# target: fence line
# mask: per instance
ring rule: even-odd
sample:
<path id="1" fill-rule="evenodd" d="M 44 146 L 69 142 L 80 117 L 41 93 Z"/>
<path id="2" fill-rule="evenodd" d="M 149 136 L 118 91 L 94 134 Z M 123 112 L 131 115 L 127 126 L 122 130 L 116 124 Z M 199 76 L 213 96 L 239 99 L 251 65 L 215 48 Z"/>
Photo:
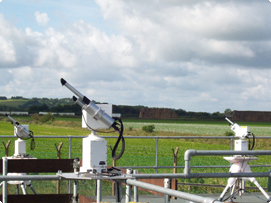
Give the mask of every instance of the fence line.
<path id="1" fill-rule="evenodd" d="M 184 166 L 159 166 L 158 163 L 158 154 L 159 148 L 158 141 L 164 139 L 173 139 L 171 140 L 178 139 L 221 139 L 230 140 L 230 150 L 233 150 L 233 143 L 235 139 L 240 139 L 233 136 L 166 136 L 168 137 L 162 136 L 125 136 L 125 139 L 154 139 L 155 141 L 155 165 L 153 166 L 126 166 L 122 167 L 120 166 L 117 168 L 134 168 L 134 169 L 138 168 L 151 169 L 155 169 L 155 173 L 158 173 L 158 169 L 169 168 L 184 168 Z M 88 136 L 74 136 L 68 135 L 64 136 L 54 135 L 50 136 L 40 135 L 36 135 L 35 138 L 37 139 L 41 138 L 45 138 L 52 139 L 50 138 L 68 139 L 69 142 L 68 157 L 70 160 L 72 157 L 72 139 L 81 139 L 86 137 Z M 228 165 L 223 166 L 219 165 L 221 166 L 191 166 L 191 168 L 227 168 L 230 166 Z M 257 136 L 257 139 L 271 139 L 271 136 Z M 252 165 L 249 167 L 271 167 L 271 165 Z M 3 138 L 16 138 L 15 136 L 5 135 L 1 135 L 0 137 Z M 100 136 L 106 139 L 107 138 L 118 138 L 118 136 Z"/>

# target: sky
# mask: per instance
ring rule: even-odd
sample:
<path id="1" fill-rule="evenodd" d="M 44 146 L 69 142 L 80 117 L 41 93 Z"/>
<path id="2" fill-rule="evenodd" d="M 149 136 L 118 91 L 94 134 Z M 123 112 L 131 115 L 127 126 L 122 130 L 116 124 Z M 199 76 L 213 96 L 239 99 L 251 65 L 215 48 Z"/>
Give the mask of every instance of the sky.
<path id="1" fill-rule="evenodd" d="M 205 112 L 224 112 L 225 109 L 240 110 L 271 111 L 271 3 L 267 0 L 94 0 L 64 0 L 26 0 L 22 1 L 14 0 L 0 0 L 0 96 L 22 96 L 28 98 L 36 97 L 41 98 L 63 98 L 72 97 L 73 93 L 61 85 L 60 80 L 62 78 L 90 99 L 101 102 L 106 102 L 117 105 L 142 105 L 150 107 L 181 109 L 188 111 Z"/>

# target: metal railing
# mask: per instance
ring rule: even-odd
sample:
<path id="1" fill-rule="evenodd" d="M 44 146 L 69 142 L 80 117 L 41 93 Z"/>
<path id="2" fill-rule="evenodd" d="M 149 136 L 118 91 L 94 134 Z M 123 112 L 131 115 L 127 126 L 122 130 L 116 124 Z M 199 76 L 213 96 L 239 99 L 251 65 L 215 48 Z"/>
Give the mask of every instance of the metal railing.
<path id="1" fill-rule="evenodd" d="M 264 173 L 240 172 L 242 173 L 190 173 L 190 162 L 192 156 L 201 156 L 212 155 L 216 156 L 223 155 L 271 155 L 271 150 L 261 151 L 244 151 L 222 150 L 187 150 L 184 155 L 185 164 L 184 173 L 170 174 L 138 174 L 136 173 L 126 177 L 123 179 L 126 179 L 127 190 L 126 194 L 130 194 L 129 190 L 129 185 L 133 185 L 158 192 L 164 193 L 166 199 L 170 195 L 197 202 L 207 202 L 205 203 L 221 202 L 214 199 L 191 194 L 173 190 L 165 186 L 165 188 L 141 182 L 132 179 L 157 179 L 190 178 L 211 178 L 240 177 L 270 177 L 270 172 Z M 10 180 L 57 180 L 62 178 L 58 175 L 23 175 L 19 177 L 17 176 L 7 176 L 7 158 L 3 158 L 3 176 L 0 176 L 0 181 L 4 181 L 3 184 L 3 203 L 7 203 L 7 181 Z M 101 190 L 97 196 L 97 200 L 101 201 Z M 102 178 L 95 176 L 98 181 Z M 75 184 L 75 191 L 77 191 L 77 185 Z M 74 191 L 75 196 L 78 194 Z M 119 177 L 113 177 L 117 179 Z M 129 199 L 129 197 L 126 198 Z"/>
<path id="2" fill-rule="evenodd" d="M 185 168 L 185 166 L 159 166 L 158 159 L 159 146 L 158 142 L 159 140 L 168 139 L 176 140 L 179 139 L 219 139 L 230 140 L 230 150 L 233 150 L 234 143 L 234 139 L 239 139 L 233 136 L 167 136 L 169 137 L 161 136 L 125 136 L 125 139 L 151 139 L 155 140 L 155 165 L 153 166 L 118 166 L 118 168 L 122 168 L 143 169 L 155 169 L 155 173 L 158 173 L 158 169 L 171 168 Z M 69 140 L 69 144 L 68 157 L 70 160 L 72 157 L 72 140 L 75 139 L 81 139 L 87 137 L 87 136 L 52 136 L 37 135 L 36 134 L 35 139 L 44 138 L 52 139 L 53 138 L 67 139 Z M 222 165 L 216 166 L 212 166 L 208 165 L 210 166 L 189 166 L 192 168 L 228 168 L 229 166 L 230 165 L 220 166 Z M 267 164 L 268 165 L 250 165 L 250 167 L 271 167 L 271 165 Z M 271 136 L 257 136 L 257 139 L 271 139 Z M 0 138 L 11 138 L 16 139 L 16 137 L 8 135 L 1 135 Z M 118 139 L 118 136 L 100 136 L 106 139 L 114 138 Z"/>
<path id="3" fill-rule="evenodd" d="M 118 175 L 113 178 L 118 181 L 117 182 L 119 190 L 120 190 L 121 182 L 124 181 L 126 185 L 126 202 L 131 202 L 131 185 L 135 186 L 134 187 L 134 200 L 138 201 L 138 196 L 137 187 L 139 187 L 158 192 L 164 194 L 165 198 L 165 203 L 168 203 L 169 196 L 175 196 L 183 199 L 190 200 L 194 202 L 204 202 L 208 203 L 221 202 L 213 198 L 204 197 L 197 195 L 187 193 L 170 189 L 170 180 L 165 178 L 164 183 L 164 187 L 154 185 L 135 180 L 142 178 L 141 175 L 136 172 L 133 174 L 131 174 L 131 168 L 129 173 L 127 170 L 127 176 L 123 176 L 122 179 L 118 179 Z M 16 176 L 12 175 L 8 176 L 8 172 L 7 168 L 8 164 L 8 159 L 5 157 L 3 157 L 3 174 L 0 178 L 0 181 L 2 181 L 3 189 L 2 199 L 3 203 L 8 203 L 7 181 L 14 180 L 61 180 L 61 176 L 59 174 L 55 175 L 26 175 Z M 78 203 L 78 187 L 77 180 L 81 179 L 78 174 L 75 176 L 79 178 L 75 179 L 71 175 L 68 179 L 73 179 L 74 183 L 74 187 L 72 200 L 74 203 Z M 102 200 L 101 180 L 99 176 L 95 175 L 92 179 L 97 180 L 97 195 L 97 202 L 101 202 Z M 121 195 L 118 191 L 116 195 L 117 202 L 122 202 L 120 197 Z M 106 177 L 110 180 L 110 175 Z M 86 177 L 82 179 L 87 180 Z M 180 174 L 176 176 L 180 176 Z M 155 175 L 157 174 L 152 174 Z"/>
<path id="4" fill-rule="evenodd" d="M 196 173 L 191 173 L 190 170 L 192 168 L 204 168 L 229 167 L 229 165 L 225 166 L 190 166 L 190 162 L 191 156 L 218 155 L 233 155 L 237 153 L 236 151 L 233 151 L 235 137 L 223 136 L 172 136 L 168 137 L 160 136 L 149 136 L 145 137 L 139 136 L 126 136 L 125 139 L 153 139 L 155 142 L 155 166 L 133 166 L 117 167 L 120 168 L 150 168 L 155 169 L 155 174 L 133 174 L 131 179 L 127 179 L 125 183 L 132 185 L 142 187 L 156 191 L 164 191 L 164 194 L 176 196 L 186 199 L 194 198 L 194 201 L 203 200 L 203 197 L 196 196 L 186 193 L 178 192 L 152 185 L 143 183 L 138 183 L 135 179 L 144 179 L 149 178 L 153 179 L 160 178 L 170 178 L 168 179 L 177 178 L 218 178 L 225 177 L 223 178 L 238 177 L 271 177 L 270 172 L 262 173 Z M 230 150 L 213 151 L 211 150 L 187 150 L 184 156 L 185 164 L 184 166 L 159 166 L 158 160 L 159 144 L 158 140 L 169 139 L 175 140 L 178 139 L 219 139 L 230 140 Z M 44 138 L 49 139 L 53 138 L 66 139 L 69 141 L 68 154 L 69 159 L 73 158 L 72 157 L 72 140 L 85 138 L 87 136 L 43 136 L 39 135 L 34 137 L 37 139 Z M 61 178 L 56 175 L 45 175 L 31 176 L 28 175 L 20 177 L 21 180 L 40 180 L 44 179 L 51 180 L 58 180 Z M 158 169 L 162 168 L 184 168 L 184 173 L 168 174 L 158 174 Z M 4 182 L 3 194 L 6 194 L 6 181 L 15 179 L 18 180 L 18 176 L 14 177 L 10 176 L 5 176 L 7 171 L 2 170 L 4 176 L 0 177 L 0 180 Z M 271 151 L 258 151 L 247 151 L 241 153 L 244 155 L 271 155 Z M 271 136 L 257 136 L 257 139 L 270 139 Z M 271 165 L 251 165 L 251 167 L 270 167 Z M 117 138 L 117 136 L 102 136 L 103 138 L 108 139 L 113 138 Z M 4 135 L 6 136 L 0 136 L 0 138 L 17 138 L 13 136 Z M 211 198 L 208 202 L 214 202 Z M 239 154 L 242 152 L 237 152 Z"/>

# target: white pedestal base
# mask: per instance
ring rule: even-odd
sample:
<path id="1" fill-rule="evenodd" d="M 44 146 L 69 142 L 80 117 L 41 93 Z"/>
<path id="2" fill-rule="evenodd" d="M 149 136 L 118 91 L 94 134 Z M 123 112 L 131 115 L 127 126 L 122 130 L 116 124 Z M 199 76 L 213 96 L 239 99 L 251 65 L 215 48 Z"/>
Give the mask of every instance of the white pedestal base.
<path id="1" fill-rule="evenodd" d="M 92 132 L 88 137 L 84 138 L 83 139 L 83 146 L 82 163 L 82 167 L 80 167 L 80 172 L 90 172 L 94 173 L 96 172 L 101 173 L 103 169 L 106 169 L 107 161 L 107 141 L 103 138 L 99 137 L 96 133 L 97 132 L 92 131 Z"/>
<path id="2" fill-rule="evenodd" d="M 15 151 L 14 156 L 19 156 L 23 157 L 26 156 L 26 141 L 23 140 L 19 138 L 19 140 L 18 138 L 15 142 Z"/>

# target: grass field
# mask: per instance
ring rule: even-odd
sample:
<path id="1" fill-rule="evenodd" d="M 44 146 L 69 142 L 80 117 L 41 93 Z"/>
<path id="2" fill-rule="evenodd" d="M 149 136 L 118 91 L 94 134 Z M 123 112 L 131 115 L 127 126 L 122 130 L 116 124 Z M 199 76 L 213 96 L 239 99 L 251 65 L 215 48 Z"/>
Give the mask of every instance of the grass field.
<path id="1" fill-rule="evenodd" d="M 140 120 L 130 120 L 128 119 L 123 121 L 126 129 L 141 130 L 144 125 L 155 125 L 155 132 L 151 135 L 155 135 L 168 136 L 164 133 L 168 132 L 175 133 L 181 133 L 177 135 L 202 135 L 221 136 L 225 136 L 226 131 L 231 131 L 229 126 L 228 126 L 227 122 L 203 122 L 185 121 L 178 122 L 170 121 L 166 120 L 165 123 L 157 122 L 157 120 L 152 121 L 148 120 L 144 120 L 140 122 Z M 17 120 L 20 120 L 20 123 L 25 123 L 30 125 L 30 129 L 37 135 L 88 135 L 89 131 L 81 128 L 81 118 L 65 118 L 57 117 L 54 122 L 43 124 L 42 125 L 35 122 L 29 117 L 18 117 Z M 271 136 L 271 123 L 239 123 L 242 125 L 249 126 L 251 131 L 257 136 Z M 9 126 L 2 123 L 0 126 L 0 135 L 6 135 L 13 134 L 13 129 Z M 7 123 L 8 121 L 6 118 L 5 120 Z M 128 132 L 128 134 L 132 132 Z"/>
<path id="2" fill-rule="evenodd" d="M 19 107 L 17 106 L 22 105 L 28 101 L 28 100 L 23 99 L 13 100 L 9 99 L 11 100 L 0 100 L 0 105 L 4 105 L 12 107 Z"/>
<path id="3" fill-rule="evenodd" d="M 199 135 L 224 136 L 225 132 L 230 130 L 227 122 L 188 121 L 168 120 L 164 121 L 154 120 L 125 119 L 124 122 L 125 129 L 124 133 L 126 145 L 126 149 L 122 158 L 117 161 L 117 166 L 155 166 L 155 139 L 129 139 L 130 136 L 186 136 Z M 230 150 L 230 140 L 208 139 L 159 139 L 158 144 L 158 166 L 173 166 L 173 155 L 172 150 L 179 146 L 178 161 L 178 166 L 184 166 L 184 152 L 189 149 L 204 150 Z M 68 118 L 56 117 L 54 122 L 43 124 L 34 121 L 29 117 L 13 117 L 22 124 L 29 124 L 29 129 L 33 131 L 35 135 L 80 135 L 87 136 L 89 131 L 81 128 L 81 118 Z M 62 153 L 61 158 L 68 158 L 69 143 L 68 139 L 60 138 L 52 138 L 48 139 L 42 138 L 36 138 L 36 150 L 30 151 L 28 140 L 27 151 L 31 156 L 41 159 L 50 158 L 56 158 L 57 154 L 54 145 L 63 142 Z M 219 168 L 220 165 L 228 165 L 230 164 L 221 157 L 216 156 L 210 157 L 193 157 L 191 164 L 193 166 L 216 165 L 218 168 L 208 169 L 191 169 L 194 173 L 207 172 L 207 173 L 228 172 L 228 168 Z M 255 135 L 270 136 L 271 132 L 270 123 L 244 123 L 241 125 L 249 125 L 251 130 Z M 13 127 L 5 117 L 0 117 L 0 135 L 13 135 Z M 82 158 L 82 139 L 72 138 L 72 158 L 77 157 Z M 225 185 L 227 180 L 222 178 L 220 179 L 201 179 L 179 180 L 182 182 L 192 182 Z M 188 191 L 197 193 L 208 192 L 221 192 L 219 188 L 212 189 L 185 186 L 179 189 L 183 191 Z M 271 145 L 270 141 L 258 139 L 257 142 L 257 150 L 269 150 Z M 111 165 L 112 162 L 110 146 L 114 146 L 116 139 L 110 138 L 106 138 L 108 147 L 108 157 L 107 164 Z M 156 125 L 154 133 L 147 133 L 141 130 L 142 126 L 152 124 Z M 257 161 L 251 162 L 251 164 L 270 164 L 269 159 L 262 155 Z M 47 193 L 54 191 L 53 184 L 43 181 L 34 183 L 42 190 L 45 183 L 53 187 Z M 90 189 L 92 183 L 82 183 L 81 195 Z M 14 151 L 14 143 L 15 137 L 11 139 L 12 141 L 9 150 L 11 156 Z M 157 173 L 171 173 L 173 169 L 159 169 Z M 258 178 L 264 188 L 267 184 L 267 178 Z M 140 172 L 149 173 L 155 173 L 153 169 L 140 170 Z M 253 171 L 261 170 L 267 172 L 269 168 L 252 168 Z M 4 148 L 1 144 L 0 151 L 1 156 L 4 156 Z M 117 136 L 116 133 L 105 134 L 100 132 L 101 136 L 113 135 Z M 1 138 L 1 141 L 7 142 L 8 138 Z M 178 172 L 182 173 L 184 169 L 178 169 Z M 104 193 L 105 195 L 112 190 L 110 189 Z M 63 182 L 64 186 L 67 183 Z"/>

